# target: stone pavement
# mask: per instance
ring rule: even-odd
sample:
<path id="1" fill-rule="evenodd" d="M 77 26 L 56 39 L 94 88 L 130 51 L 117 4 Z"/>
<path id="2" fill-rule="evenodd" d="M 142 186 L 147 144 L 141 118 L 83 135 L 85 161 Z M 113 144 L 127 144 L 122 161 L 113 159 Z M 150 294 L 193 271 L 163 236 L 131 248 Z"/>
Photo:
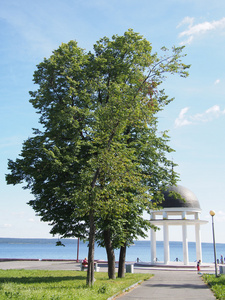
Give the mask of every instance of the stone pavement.
<path id="1" fill-rule="evenodd" d="M 155 276 L 139 285 L 133 289 L 129 292 L 125 292 L 122 296 L 117 297 L 118 300 L 124 300 L 128 299 L 133 300 L 142 300 L 146 299 L 157 300 L 163 299 L 170 300 L 198 299 L 199 300 L 203 299 L 206 300 L 216 299 L 212 292 L 206 285 L 203 281 L 200 275 L 193 271 L 173 270 L 150 270 Z"/>
<path id="2" fill-rule="evenodd" d="M 23 269 L 30 270 L 34 269 L 45 270 L 80 270 L 80 263 L 76 263 L 75 261 L 58 261 L 54 260 L 54 261 L 49 260 L 43 261 L 45 260 L 38 261 L 40 260 L 16 260 L 12 261 L 8 260 L 10 261 L 0 261 L 0 269 L 5 269 L 3 270 L 10 269 Z"/>
<path id="3" fill-rule="evenodd" d="M 169 268 L 161 267 L 134 267 L 134 273 L 149 273 L 154 274 L 154 277 L 144 282 L 131 290 L 116 298 L 119 300 L 124 300 L 128 299 L 133 300 L 143 300 L 147 299 L 156 300 L 164 299 L 171 300 L 196 299 L 200 300 L 202 299 L 207 300 L 216 299 L 210 289 L 206 285 L 199 274 L 198 275 L 194 264 L 192 268 L 185 268 L 173 266 Z M 54 270 L 80 270 L 80 264 L 73 261 L 30 261 L 26 260 L 24 261 L 0 261 L 0 269 L 31 269 Z M 202 272 L 209 273 L 214 273 L 213 265 L 201 269 Z M 99 263 L 101 272 L 107 272 L 107 266 Z"/>

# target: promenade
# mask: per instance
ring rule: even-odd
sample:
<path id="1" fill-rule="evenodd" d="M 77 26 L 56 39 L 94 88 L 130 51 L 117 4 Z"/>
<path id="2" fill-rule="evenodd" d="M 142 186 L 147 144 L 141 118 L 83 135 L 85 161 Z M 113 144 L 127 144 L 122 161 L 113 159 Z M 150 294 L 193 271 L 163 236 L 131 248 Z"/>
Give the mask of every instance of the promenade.
<path id="1" fill-rule="evenodd" d="M 168 270 L 150 270 L 150 273 L 154 274 L 154 277 L 144 282 L 133 289 L 129 292 L 124 293 L 124 294 L 116 299 L 121 300 L 134 300 L 138 299 L 143 300 L 147 299 L 156 300 L 187 300 L 185 299 L 211 300 L 216 299 L 212 292 L 203 281 L 201 277 L 197 272 L 189 270 L 179 270 L 171 269 L 173 270 L 166 269 Z"/>
<path id="2" fill-rule="evenodd" d="M 149 273 L 154 274 L 154 277 L 133 288 L 129 291 L 117 297 L 118 300 L 128 300 L 126 299 L 134 300 L 138 299 L 143 300 L 147 299 L 156 300 L 164 299 L 171 300 L 196 299 L 200 300 L 202 299 L 207 300 L 216 299 L 211 291 L 203 281 L 201 277 L 197 272 L 195 265 L 187 267 L 179 265 L 173 265 L 168 268 L 164 266 L 159 267 L 143 266 L 138 266 L 134 268 L 134 273 Z M 52 270 L 80 270 L 80 264 L 73 261 L 2 261 L 0 264 L 0 269 L 29 269 Z M 202 266 L 201 272 L 206 273 L 214 273 L 213 265 Z M 107 272 L 107 266 L 100 263 L 100 272 Z"/>

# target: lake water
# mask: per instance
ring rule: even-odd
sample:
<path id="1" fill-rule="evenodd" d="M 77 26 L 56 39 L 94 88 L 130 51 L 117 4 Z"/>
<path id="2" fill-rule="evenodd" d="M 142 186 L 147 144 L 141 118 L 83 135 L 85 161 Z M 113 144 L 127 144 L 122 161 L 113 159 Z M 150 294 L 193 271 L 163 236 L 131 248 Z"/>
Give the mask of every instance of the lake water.
<path id="1" fill-rule="evenodd" d="M 66 246 L 56 246 L 57 239 L 27 239 L 5 238 L 0 238 L 0 259 L 3 258 L 40 259 L 77 259 L 77 239 L 64 239 L 60 241 Z M 151 260 L 150 241 L 144 240 L 146 241 L 135 241 L 134 245 L 130 246 L 127 250 L 126 261 L 136 261 L 138 257 L 142 261 L 148 262 Z M 177 258 L 182 261 L 183 257 L 182 242 L 170 242 L 170 261 L 173 261 Z M 203 262 L 213 263 L 214 259 L 214 252 L 212 243 L 202 243 L 202 257 Z M 95 246 L 95 259 L 107 260 L 105 248 Z M 79 259 L 82 259 L 88 256 L 88 250 L 87 243 L 79 242 Z M 189 242 L 189 261 L 192 262 L 196 261 L 196 250 L 194 242 Z M 157 245 L 157 258 L 162 262 L 164 258 L 163 242 L 158 240 Z M 216 244 L 217 258 L 220 258 L 221 254 L 225 257 L 225 244 Z M 115 250 L 116 260 L 119 260 L 119 250 Z"/>

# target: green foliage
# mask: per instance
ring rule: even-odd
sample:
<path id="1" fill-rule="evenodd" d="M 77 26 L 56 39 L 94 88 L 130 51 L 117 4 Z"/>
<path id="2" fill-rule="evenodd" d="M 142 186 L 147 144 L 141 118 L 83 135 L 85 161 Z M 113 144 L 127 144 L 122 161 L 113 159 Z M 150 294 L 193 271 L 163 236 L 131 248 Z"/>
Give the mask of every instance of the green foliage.
<path id="1" fill-rule="evenodd" d="M 225 298 L 225 275 L 220 275 L 219 277 L 215 277 L 215 275 L 207 274 L 203 274 L 203 278 L 204 280 L 209 286 L 213 292 L 216 297 L 216 299 L 224 300 Z"/>
<path id="2" fill-rule="evenodd" d="M 124 279 L 117 279 L 113 281 L 107 279 L 107 273 L 99 273 L 95 274 L 96 279 L 95 286 L 91 288 L 87 288 L 85 284 L 86 272 L 76 271 L 60 271 L 26 270 L 0 270 L 0 299 L 12 299 L 29 300 L 34 299 L 36 300 L 40 299 L 51 300 L 61 299 L 59 300 L 80 299 L 78 300 L 86 299 L 106 299 L 112 296 L 140 280 L 146 280 L 152 276 L 149 274 L 127 274 Z"/>

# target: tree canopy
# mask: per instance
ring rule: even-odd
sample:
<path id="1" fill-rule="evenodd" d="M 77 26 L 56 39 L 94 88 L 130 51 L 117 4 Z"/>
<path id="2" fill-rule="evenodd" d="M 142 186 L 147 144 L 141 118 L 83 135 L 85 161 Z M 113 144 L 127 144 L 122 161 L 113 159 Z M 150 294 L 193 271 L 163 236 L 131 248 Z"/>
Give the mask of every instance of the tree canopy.
<path id="1" fill-rule="evenodd" d="M 172 74 L 177 73 L 183 77 L 187 76 L 189 66 L 181 62 L 183 47 L 174 47 L 170 53 L 168 49 L 162 48 L 164 55 L 160 57 L 156 53 L 152 54 L 152 46 L 144 37 L 130 29 L 121 36 L 115 35 L 110 39 L 105 37 L 96 42 L 92 52 L 86 52 L 78 46 L 76 40 L 62 45 L 49 57 L 39 64 L 34 74 L 34 83 L 38 85 L 38 89 L 30 93 L 30 102 L 40 116 L 41 128 L 33 130 L 33 135 L 24 142 L 20 157 L 14 161 L 9 160 L 8 167 L 10 171 L 6 178 L 8 184 L 26 183 L 25 188 L 30 188 L 34 198 L 29 203 L 44 221 L 50 221 L 53 226 L 52 233 L 58 232 L 63 236 L 89 237 L 89 265 L 87 279 L 89 286 L 94 282 L 94 242 L 96 237 L 100 244 L 108 243 L 102 237 L 106 235 L 113 248 L 118 248 L 139 235 L 144 235 L 144 230 L 150 225 L 142 219 L 142 212 L 155 206 L 151 200 L 160 201 L 160 191 L 167 185 L 175 182 L 176 178 L 171 172 L 172 162 L 166 157 L 172 150 L 167 143 L 169 139 L 165 131 L 160 136 L 157 131 L 157 113 L 173 100 L 166 95 L 164 90 L 159 88 L 168 73 Z"/>

